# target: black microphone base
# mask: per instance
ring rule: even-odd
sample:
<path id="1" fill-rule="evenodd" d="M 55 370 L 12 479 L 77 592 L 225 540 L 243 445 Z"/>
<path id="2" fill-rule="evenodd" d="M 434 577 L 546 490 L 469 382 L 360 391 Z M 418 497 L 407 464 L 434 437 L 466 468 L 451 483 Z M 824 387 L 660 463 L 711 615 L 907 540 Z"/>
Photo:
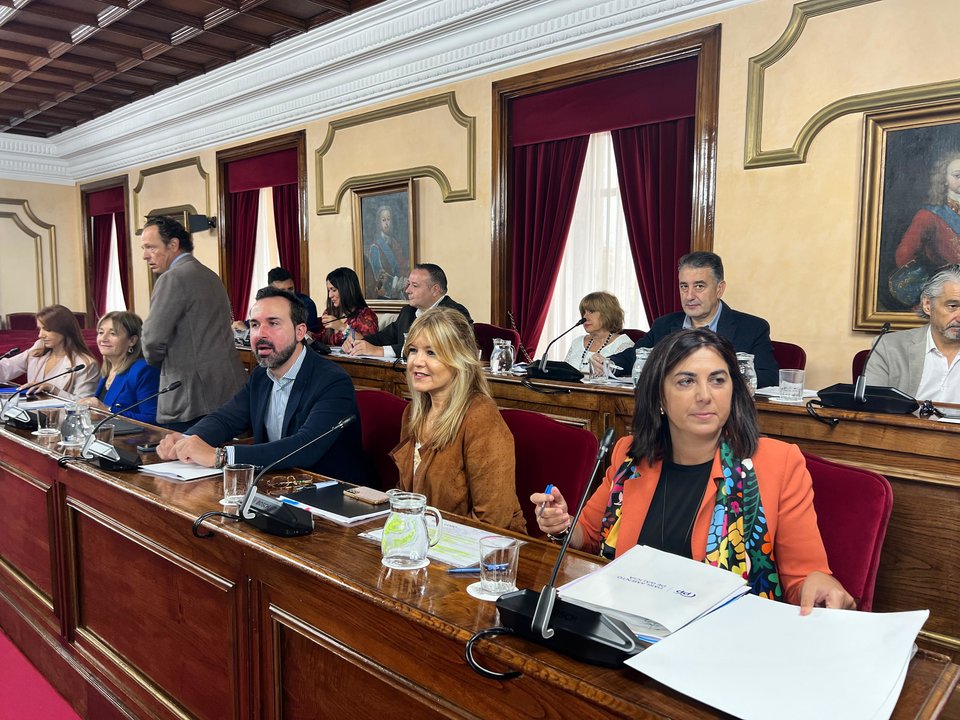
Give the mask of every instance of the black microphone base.
<path id="1" fill-rule="evenodd" d="M 125 452 L 118 449 L 118 453 L 120 456 L 120 460 L 113 460 L 108 458 L 98 457 L 97 461 L 101 469 L 109 471 L 137 471 L 143 464 L 138 455 Z"/>
<path id="2" fill-rule="evenodd" d="M 555 634 L 549 639 L 543 638 L 541 632 L 532 630 L 532 624 L 540 596 L 535 590 L 524 589 L 502 595 L 496 602 L 502 624 L 510 628 L 518 635 L 584 662 L 607 667 L 618 667 L 627 659 L 645 647 L 622 621 L 556 598 L 549 624 Z"/>
<path id="3" fill-rule="evenodd" d="M 22 430 L 35 430 L 39 428 L 48 427 L 47 419 L 46 415 L 33 411 L 26 411 L 29 419 L 25 421 L 10 417 L 4 418 L 4 424 L 11 427 Z"/>
<path id="4" fill-rule="evenodd" d="M 313 518 L 310 513 L 299 508 L 283 504 L 282 508 L 254 509 L 255 516 L 251 519 L 240 518 L 245 522 L 262 531 L 272 535 L 283 537 L 294 537 L 306 535 L 312 532 L 314 528 Z"/>
<path id="5" fill-rule="evenodd" d="M 843 409 L 866 412 L 900 414 L 907 414 L 915 412 L 919 407 L 917 400 L 897 389 L 892 387 L 866 386 L 864 400 L 860 401 L 855 398 L 854 385 L 850 384 L 839 383 L 818 391 L 818 396 L 823 407 Z"/>
<path id="6" fill-rule="evenodd" d="M 540 361 L 536 361 L 527 367 L 527 376 L 532 379 L 537 379 L 559 381 L 575 381 L 579 382 L 583 378 L 583 374 L 576 368 L 568 363 L 561 361 L 548 361 L 544 369 L 540 370 Z"/>

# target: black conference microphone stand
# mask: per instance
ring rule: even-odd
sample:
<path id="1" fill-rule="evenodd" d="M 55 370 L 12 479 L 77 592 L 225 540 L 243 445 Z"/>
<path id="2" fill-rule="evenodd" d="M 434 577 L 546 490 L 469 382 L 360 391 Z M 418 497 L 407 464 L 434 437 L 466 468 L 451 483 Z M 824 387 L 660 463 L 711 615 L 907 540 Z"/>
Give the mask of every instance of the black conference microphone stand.
<path id="1" fill-rule="evenodd" d="M 60 373 L 25 386 L 18 392 L 13 393 L 12 397 L 6 401 L 0 409 L 0 417 L 5 422 L 9 420 L 16 426 L 25 429 L 29 429 L 32 425 L 29 413 L 18 406 L 19 398 L 20 394 L 26 391 L 44 384 L 57 378 L 83 370 L 87 366 L 83 363 L 79 364 Z"/>
<path id="2" fill-rule="evenodd" d="M 603 436 L 594 466 L 555 562 L 550 579 L 540 593 L 527 589 L 504 594 L 496 602 L 504 627 L 489 628 L 479 632 L 471 638 L 466 649 L 466 661 L 478 674 L 494 679 L 505 679 L 516 677 L 520 673 L 496 673 L 480 666 L 471 655 L 474 642 L 485 636 L 507 633 L 514 633 L 580 660 L 594 664 L 615 667 L 642 648 L 635 635 L 622 621 L 559 599 L 555 584 L 557 576 L 577 523 L 590 493 L 593 479 L 613 441 L 614 431 L 611 427 Z"/>
<path id="3" fill-rule="evenodd" d="M 867 412 L 908 414 L 917 411 L 919 404 L 916 399 L 894 387 L 876 386 L 867 386 L 866 374 L 869 363 L 876 348 L 881 340 L 890 330 L 890 323 L 886 322 L 871 347 L 855 384 L 838 383 L 818 391 L 819 402 L 811 400 L 807 405 L 807 410 L 814 418 L 833 425 L 840 421 L 836 418 L 825 419 L 820 417 L 812 407 L 815 402 L 826 408 L 836 408 Z"/>
<path id="4" fill-rule="evenodd" d="M 311 445 L 332 433 L 341 429 L 356 419 L 355 414 L 344 418 L 323 433 L 311 439 L 290 452 L 264 467 L 256 476 L 240 502 L 240 512 L 236 515 L 219 511 L 207 512 L 198 517 L 193 524 L 193 534 L 200 538 L 212 537 L 214 533 L 207 531 L 201 532 L 202 523 L 208 518 L 217 516 L 246 522 L 267 533 L 284 537 L 291 537 L 309 534 L 314 526 L 312 513 L 282 502 L 272 497 L 257 493 L 257 486 L 261 478 L 270 470 L 280 463 L 292 457 Z"/>
<path id="5" fill-rule="evenodd" d="M 20 347 L 13 347 L 7 351 L 7 352 L 0 356 L 0 360 L 5 359 L 12 357 L 20 352 Z"/>
<path id="6" fill-rule="evenodd" d="M 182 385 L 182 381 L 175 381 L 166 387 L 130 405 L 110 414 L 94 426 L 86 439 L 81 452 L 81 457 L 88 460 L 97 458 L 101 468 L 107 470 L 135 470 L 142 465 L 138 453 L 134 453 L 118 448 L 113 445 L 96 439 L 96 434 L 104 424 L 128 411 L 165 393 L 178 389 Z"/>

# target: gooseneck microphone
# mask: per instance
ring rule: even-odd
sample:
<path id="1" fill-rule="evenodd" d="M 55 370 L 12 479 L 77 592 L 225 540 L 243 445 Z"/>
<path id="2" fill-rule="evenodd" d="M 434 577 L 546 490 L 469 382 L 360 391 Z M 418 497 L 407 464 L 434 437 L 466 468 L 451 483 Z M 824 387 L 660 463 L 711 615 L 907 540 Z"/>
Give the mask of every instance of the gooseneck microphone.
<path id="1" fill-rule="evenodd" d="M 20 352 L 20 347 L 13 347 L 1 356 L 0 354 L 0 359 L 7 359 L 16 355 Z"/>
<path id="2" fill-rule="evenodd" d="M 482 630 L 472 637 L 466 648 L 466 659 L 471 668 L 485 677 L 493 679 L 508 679 L 517 675 L 513 672 L 497 673 L 482 667 L 473 658 L 472 649 L 476 641 L 487 636 L 508 633 L 513 633 L 583 661 L 599 665 L 615 667 L 640 650 L 641 646 L 636 637 L 622 621 L 565 601 L 558 597 L 555 582 L 578 520 L 591 490 L 592 480 L 612 443 L 614 431 L 611 427 L 605 434 L 601 442 L 596 461 L 570 525 L 570 529 L 560 549 L 549 581 L 540 593 L 526 589 L 503 594 L 496 602 L 502 626 Z"/>
<path id="3" fill-rule="evenodd" d="M 86 459 L 99 458 L 100 468 L 108 470 L 135 470 L 142 464 L 138 454 L 120 450 L 113 445 L 96 439 L 96 433 L 104 424 L 124 413 L 165 393 L 178 389 L 182 386 L 182 381 L 175 381 L 164 388 L 138 401 L 110 414 L 95 425 L 86 439 L 81 452 L 81 456 Z"/>
<path id="4" fill-rule="evenodd" d="M 866 373 L 868 365 L 876 348 L 883 336 L 890 331 L 891 324 L 889 321 L 884 323 L 879 334 L 873 343 L 865 359 L 861 372 L 856 381 L 854 391 L 854 401 L 861 403 L 866 403 Z"/>
<path id="5" fill-rule="evenodd" d="M 12 397 L 6 401 L 0 411 L 0 417 L 4 420 L 8 419 L 23 423 L 29 423 L 30 419 L 29 414 L 24 410 L 18 406 L 19 398 L 20 394 L 57 378 L 83 370 L 86 366 L 83 362 L 75 366 L 55 375 L 25 386 L 18 392 L 13 393 Z"/>
<path id="6" fill-rule="evenodd" d="M 240 502 L 240 511 L 238 515 L 216 511 L 205 513 L 197 518 L 193 526 L 193 534 L 197 537 L 204 538 L 213 536 L 212 532 L 201 532 L 201 523 L 209 517 L 220 516 L 246 522 L 267 533 L 284 537 L 290 537 L 308 534 L 313 531 L 313 516 L 309 512 L 282 502 L 272 497 L 257 493 L 257 486 L 261 478 L 274 467 L 296 455 L 313 444 L 348 425 L 356 419 L 356 415 L 349 415 L 338 422 L 326 431 L 302 444 L 292 451 L 265 466 L 256 476 Z"/>
<path id="7" fill-rule="evenodd" d="M 549 351 L 556 342 L 569 333 L 586 322 L 586 318 L 584 317 L 577 321 L 574 325 L 552 340 L 551 341 L 543 352 L 539 365 L 540 372 L 546 372 L 547 364 L 547 356 Z"/>

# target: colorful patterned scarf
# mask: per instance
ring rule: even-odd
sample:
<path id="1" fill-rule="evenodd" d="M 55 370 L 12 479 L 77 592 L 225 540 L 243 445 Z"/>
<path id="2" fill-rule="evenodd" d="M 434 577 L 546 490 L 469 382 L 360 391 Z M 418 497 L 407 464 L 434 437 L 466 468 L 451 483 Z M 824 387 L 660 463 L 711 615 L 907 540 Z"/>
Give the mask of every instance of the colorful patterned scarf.
<path id="1" fill-rule="evenodd" d="M 723 477 L 718 489 L 715 506 L 707 538 L 705 562 L 740 575 L 750 583 L 752 594 L 771 599 L 782 600 L 782 590 L 773 554 L 772 543 L 761 501 L 757 479 L 751 458 L 737 459 L 725 439 L 720 446 L 720 458 Z M 625 481 L 639 477 L 638 465 L 628 455 L 614 477 L 609 498 L 600 529 L 600 555 L 611 560 L 615 555 L 622 511 L 623 493 Z"/>

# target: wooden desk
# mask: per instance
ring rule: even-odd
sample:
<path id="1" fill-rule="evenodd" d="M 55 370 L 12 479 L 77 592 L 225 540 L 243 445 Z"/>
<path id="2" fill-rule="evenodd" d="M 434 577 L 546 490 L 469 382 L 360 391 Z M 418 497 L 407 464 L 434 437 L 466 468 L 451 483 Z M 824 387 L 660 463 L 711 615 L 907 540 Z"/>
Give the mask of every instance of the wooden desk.
<path id="1" fill-rule="evenodd" d="M 0 525 L 0 626 L 83 715 L 99 720 L 126 717 L 276 718 L 331 717 L 430 718 L 717 717 L 716 711 L 687 699 L 629 669 L 611 670 L 587 666 L 516 638 L 481 643 L 478 656 L 489 667 L 521 670 L 521 678 L 503 683 L 480 678 L 469 669 L 463 657 L 466 642 L 476 630 L 497 624 L 496 606 L 469 598 L 464 588 L 471 580 L 448 575 L 437 563 L 417 572 L 395 572 L 380 566 L 378 545 L 356 538 L 358 530 L 320 522 L 312 536 L 283 540 L 230 521 L 215 525 L 213 539 L 199 540 L 190 533 L 193 518 L 218 506 L 219 479 L 177 484 L 138 473 L 108 473 L 86 466 L 57 467 L 56 456 L 34 446 L 31 436 L 0 429 L 0 495 L 5 499 L 6 521 Z M 922 651 L 913 659 L 895 718 L 936 717 L 960 678 L 960 669 L 944 656 Z M 522 587 L 541 587 L 547 580 L 556 547 L 533 540 L 522 549 L 518 580 Z M 594 568 L 595 560 L 576 554 L 565 560 L 561 582 Z"/>
<path id="2" fill-rule="evenodd" d="M 960 426 L 907 416 L 882 415 L 838 410 L 822 411 L 823 415 L 842 419 L 834 428 L 812 419 L 803 407 L 781 405 L 761 400 L 757 404 L 762 433 L 799 445 L 802 449 L 825 458 L 877 471 L 888 478 L 894 490 L 894 505 L 877 580 L 874 611 L 891 611 L 930 608 L 931 616 L 920 636 L 922 646 L 948 654 L 960 663 L 960 538 Z M 608 427 L 614 427 L 618 436 L 630 433 L 634 402 L 631 390 L 599 387 L 575 383 L 534 382 L 544 390 L 562 390 L 562 394 L 544 394 L 525 387 L 518 378 L 489 376 L 492 392 L 499 406 L 537 411 L 586 428 L 600 437 Z M 357 388 L 380 388 L 401 396 L 409 396 L 404 375 L 388 363 L 333 356 L 351 375 Z"/>

